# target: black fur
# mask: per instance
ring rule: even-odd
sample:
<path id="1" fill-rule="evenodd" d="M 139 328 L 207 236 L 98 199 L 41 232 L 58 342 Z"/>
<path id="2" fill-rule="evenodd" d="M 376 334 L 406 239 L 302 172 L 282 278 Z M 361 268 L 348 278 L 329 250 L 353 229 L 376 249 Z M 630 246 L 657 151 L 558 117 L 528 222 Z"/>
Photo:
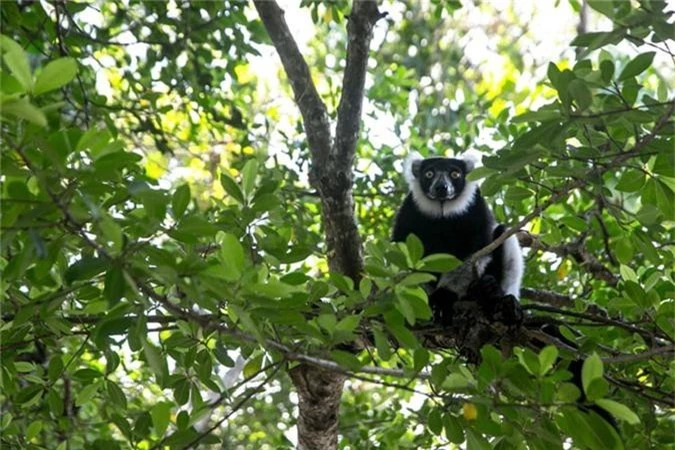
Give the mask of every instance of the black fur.
<path id="1" fill-rule="evenodd" d="M 424 256 L 436 253 L 448 253 L 463 260 L 492 241 L 492 215 L 478 189 L 466 213 L 458 216 L 433 218 L 423 214 L 415 203 L 412 192 L 407 195 L 396 217 L 392 238 L 393 242 L 403 242 L 410 233 L 415 234 L 422 242 L 424 246 Z"/>

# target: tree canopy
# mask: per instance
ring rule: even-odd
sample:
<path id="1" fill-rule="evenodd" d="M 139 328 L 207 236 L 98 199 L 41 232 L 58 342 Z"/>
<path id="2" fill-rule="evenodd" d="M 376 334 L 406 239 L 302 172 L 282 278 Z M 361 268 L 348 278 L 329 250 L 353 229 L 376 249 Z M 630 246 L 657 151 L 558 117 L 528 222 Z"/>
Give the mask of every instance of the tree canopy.
<path id="1" fill-rule="evenodd" d="M 37 2 L 1 2 L 0 69 L 1 166 L 0 445 L 10 448 L 104 449 L 227 448 L 352 448 L 584 449 L 663 448 L 673 443 L 675 368 L 675 121 L 675 30 L 672 7 L 659 0 L 570 0 L 558 2 L 330 1 L 278 6 L 273 0 Z M 459 263 L 447 254 L 423 257 L 419 239 L 390 243 L 392 220 L 407 191 L 400 169 L 405 154 L 456 155 L 470 149 L 481 151 L 484 161 L 472 174 L 509 236 L 517 233 L 527 258 L 521 298 L 526 324 L 515 331 L 487 324 L 496 336 L 466 359 L 462 337 L 434 324 L 423 284 Z M 564 339 L 537 334 L 536 323 L 555 327 Z M 569 363 L 582 363 L 581 380 L 573 381 Z M 591 405 L 614 417 L 614 427 L 593 411 Z"/>

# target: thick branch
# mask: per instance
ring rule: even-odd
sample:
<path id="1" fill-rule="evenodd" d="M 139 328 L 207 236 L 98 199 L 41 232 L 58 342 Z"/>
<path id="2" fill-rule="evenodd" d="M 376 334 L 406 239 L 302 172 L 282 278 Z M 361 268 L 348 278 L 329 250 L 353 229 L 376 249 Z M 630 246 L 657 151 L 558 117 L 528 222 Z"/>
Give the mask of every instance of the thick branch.
<path id="1" fill-rule="evenodd" d="M 295 98 L 303 119 L 303 123 L 312 155 L 313 165 L 324 164 L 332 145 L 332 139 L 329 120 L 326 107 L 322 101 L 313 83 L 308 65 L 300 52 L 284 18 L 284 13 L 274 0 L 254 0 L 255 7 L 268 33 L 279 56 L 292 88 Z"/>
<path id="2" fill-rule="evenodd" d="M 366 71 L 373 26 L 383 16 L 379 13 L 376 2 L 367 0 L 356 0 L 349 18 L 347 58 L 343 81 L 342 94 L 339 105 L 335 141 L 327 160 L 314 160 L 312 166 L 312 177 L 321 195 L 323 218 L 326 235 L 329 258 L 329 266 L 332 270 L 345 274 L 357 282 L 363 270 L 362 242 L 358 232 L 354 215 L 354 202 L 352 193 L 353 177 L 352 169 L 360 127 Z"/>
<path id="3" fill-rule="evenodd" d="M 573 300 L 568 296 L 551 291 L 539 290 L 528 288 L 521 288 L 521 296 L 530 300 L 558 307 L 571 306 L 573 305 Z"/>
<path id="4" fill-rule="evenodd" d="M 340 169 L 351 172 L 359 132 L 369 49 L 374 24 L 383 16 L 378 10 L 376 1 L 354 1 L 353 9 L 348 21 L 348 44 L 346 65 L 344 73 L 341 97 L 337 113 L 336 141 L 333 150 L 337 156 L 335 163 Z"/>
<path id="5" fill-rule="evenodd" d="M 352 191 L 353 178 L 352 169 L 360 123 L 366 67 L 373 26 L 380 16 L 375 1 L 355 0 L 352 12 L 349 18 L 347 60 L 341 99 L 339 107 L 335 142 L 333 146 L 327 111 L 312 81 L 309 69 L 297 46 L 283 17 L 283 12 L 273 0 L 254 0 L 255 6 L 280 57 L 301 112 L 312 158 L 309 182 L 319 191 L 322 205 L 322 222 L 326 238 L 328 263 L 331 270 L 346 275 L 356 282 L 360 279 L 363 268 L 362 244 L 356 224 Z M 301 449 L 337 449 L 338 412 L 344 374 L 304 364 L 291 370 L 291 376 L 299 395 L 298 441 Z"/>
<path id="6" fill-rule="evenodd" d="M 328 261 L 330 269 L 348 276 L 356 282 L 360 278 L 363 266 L 361 241 L 356 224 L 352 191 L 352 168 L 360 124 L 367 62 L 373 26 L 382 15 L 378 12 L 377 3 L 371 0 L 355 0 L 348 24 L 348 42 L 346 68 L 344 75 L 341 101 L 339 105 L 335 141 L 333 142 L 326 108 L 312 82 L 309 69 L 297 46 L 283 17 L 283 12 L 273 0 L 255 0 L 254 4 L 279 55 L 294 92 L 296 102 L 300 109 L 312 157 L 310 181 L 319 191 L 322 204 L 322 223 L 325 230 Z"/>

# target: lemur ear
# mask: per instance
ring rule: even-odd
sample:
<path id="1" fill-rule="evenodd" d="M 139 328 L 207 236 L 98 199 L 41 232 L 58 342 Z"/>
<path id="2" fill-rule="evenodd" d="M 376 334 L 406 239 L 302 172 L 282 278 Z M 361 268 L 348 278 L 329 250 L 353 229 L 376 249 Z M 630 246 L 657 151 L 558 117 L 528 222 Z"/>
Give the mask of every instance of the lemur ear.
<path id="1" fill-rule="evenodd" d="M 468 150 L 458 157 L 465 163 L 467 173 L 472 171 L 476 167 L 480 166 L 482 158 L 482 154 L 475 150 Z"/>
<path id="2" fill-rule="evenodd" d="M 409 184 L 412 184 L 419 175 L 421 165 L 423 158 L 421 154 L 417 152 L 411 152 L 405 160 L 403 170 L 405 178 Z"/>
<path id="3" fill-rule="evenodd" d="M 422 160 L 416 160 L 412 162 L 411 170 L 412 168 L 412 174 L 417 178 L 419 177 L 420 173 L 421 166 Z"/>

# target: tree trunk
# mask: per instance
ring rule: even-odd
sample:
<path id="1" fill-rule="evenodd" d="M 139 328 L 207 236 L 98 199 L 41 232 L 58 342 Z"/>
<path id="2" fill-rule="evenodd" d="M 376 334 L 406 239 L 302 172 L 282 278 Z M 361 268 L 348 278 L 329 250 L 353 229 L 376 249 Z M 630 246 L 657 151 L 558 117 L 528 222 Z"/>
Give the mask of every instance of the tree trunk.
<path id="1" fill-rule="evenodd" d="M 339 373 L 323 369 L 306 364 L 302 364 L 292 369 L 290 375 L 298 394 L 299 400 L 299 414 L 297 423 L 298 443 L 298 448 L 302 450 L 330 450 L 337 449 L 337 440 L 339 420 L 339 407 L 345 376 Z"/>
<path id="2" fill-rule="evenodd" d="M 359 133 L 368 54 L 374 25 L 384 15 L 379 12 L 377 2 L 370 0 L 354 0 L 347 27 L 348 35 L 347 55 L 340 103 L 337 112 L 336 134 L 332 135 L 327 110 L 312 81 L 310 70 L 300 52 L 284 19 L 284 11 L 272 0 L 254 0 L 254 4 L 279 56 L 294 93 L 295 100 L 300 110 L 311 154 L 310 181 L 320 194 L 322 207 L 322 220 L 327 246 L 327 257 L 330 270 L 346 275 L 357 283 L 360 278 L 363 267 L 362 241 L 359 235 L 354 214 L 354 202 L 352 194 L 353 165 Z M 301 364 L 293 369 L 290 374 L 299 395 L 298 436 L 299 448 L 305 450 L 337 449 L 339 406 L 345 375 L 306 364 Z"/>

